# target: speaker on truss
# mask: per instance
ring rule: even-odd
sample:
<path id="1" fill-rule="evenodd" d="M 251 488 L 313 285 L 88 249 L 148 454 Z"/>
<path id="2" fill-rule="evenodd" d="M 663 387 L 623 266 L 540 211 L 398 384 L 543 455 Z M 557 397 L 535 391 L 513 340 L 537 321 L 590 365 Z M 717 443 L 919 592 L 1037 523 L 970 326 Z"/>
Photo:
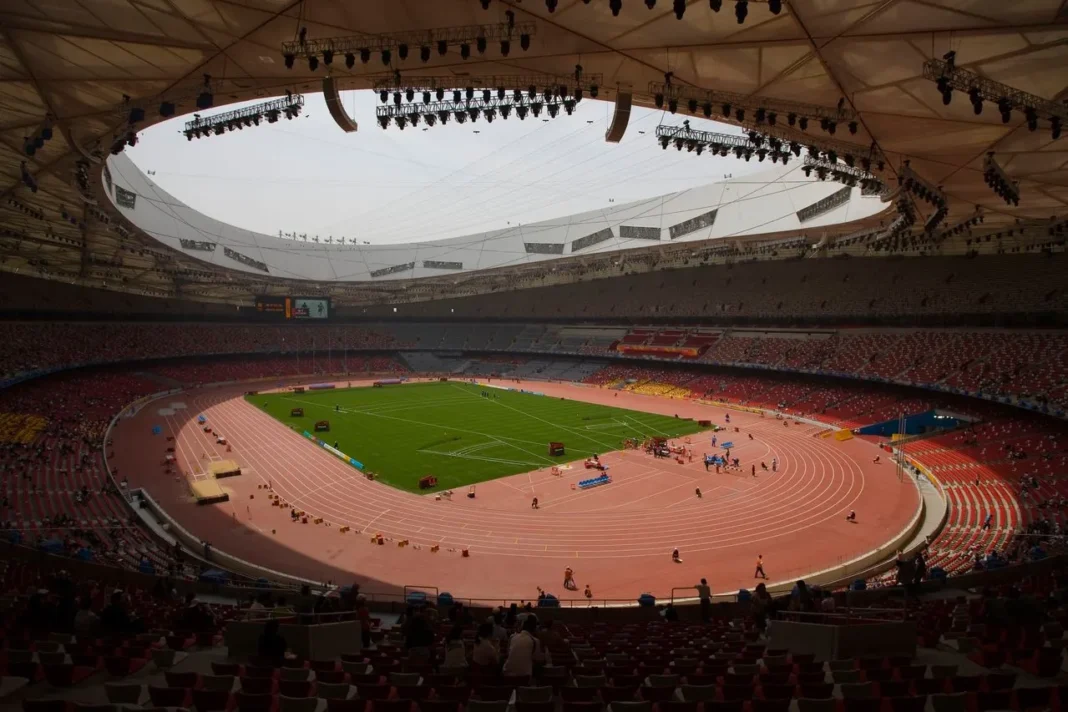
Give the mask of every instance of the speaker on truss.
<path id="1" fill-rule="evenodd" d="M 341 129 L 346 132 L 353 132 L 357 131 L 358 125 L 347 113 L 340 102 L 339 92 L 331 75 L 324 78 L 322 86 L 323 94 L 330 114 Z"/>
<path id="2" fill-rule="evenodd" d="M 611 124 L 607 130 L 605 138 L 606 142 L 618 143 L 622 138 L 628 125 L 631 112 L 632 102 L 632 93 L 617 92 L 613 117 Z"/>

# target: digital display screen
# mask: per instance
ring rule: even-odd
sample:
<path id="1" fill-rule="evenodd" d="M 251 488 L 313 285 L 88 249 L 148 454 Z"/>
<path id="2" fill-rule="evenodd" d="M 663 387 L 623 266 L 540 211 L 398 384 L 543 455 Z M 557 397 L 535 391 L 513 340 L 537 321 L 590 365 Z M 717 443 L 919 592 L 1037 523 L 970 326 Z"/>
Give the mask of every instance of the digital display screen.
<path id="1" fill-rule="evenodd" d="M 329 298 L 276 297 L 268 296 L 255 298 L 255 309 L 258 314 L 269 318 L 281 320 L 328 320 L 331 315 L 331 306 Z"/>
<path id="2" fill-rule="evenodd" d="M 321 298 L 292 298 L 291 303 L 291 318 L 299 320 L 308 319 L 323 320 L 329 318 L 330 308 L 330 303 L 329 299 Z"/>

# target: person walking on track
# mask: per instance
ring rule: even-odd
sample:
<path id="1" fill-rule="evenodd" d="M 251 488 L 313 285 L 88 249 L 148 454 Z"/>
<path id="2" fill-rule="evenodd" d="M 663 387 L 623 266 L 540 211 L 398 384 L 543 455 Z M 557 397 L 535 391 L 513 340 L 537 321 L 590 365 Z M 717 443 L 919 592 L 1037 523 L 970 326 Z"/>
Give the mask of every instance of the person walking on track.
<path id="1" fill-rule="evenodd" d="M 762 555 L 758 554 L 755 570 L 754 578 L 761 578 L 765 580 L 768 578 L 764 570 L 763 564 L 763 560 Z"/>

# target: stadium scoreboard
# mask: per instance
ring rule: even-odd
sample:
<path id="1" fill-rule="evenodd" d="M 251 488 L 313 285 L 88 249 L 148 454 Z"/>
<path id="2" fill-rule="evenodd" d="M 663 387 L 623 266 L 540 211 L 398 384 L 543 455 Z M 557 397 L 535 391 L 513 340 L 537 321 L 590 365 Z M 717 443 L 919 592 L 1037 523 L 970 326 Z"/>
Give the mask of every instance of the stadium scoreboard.
<path id="1" fill-rule="evenodd" d="M 331 315 L 331 304 L 329 298 L 279 297 L 264 296 L 255 298 L 255 310 L 258 315 L 271 320 L 316 321 L 328 320 Z"/>

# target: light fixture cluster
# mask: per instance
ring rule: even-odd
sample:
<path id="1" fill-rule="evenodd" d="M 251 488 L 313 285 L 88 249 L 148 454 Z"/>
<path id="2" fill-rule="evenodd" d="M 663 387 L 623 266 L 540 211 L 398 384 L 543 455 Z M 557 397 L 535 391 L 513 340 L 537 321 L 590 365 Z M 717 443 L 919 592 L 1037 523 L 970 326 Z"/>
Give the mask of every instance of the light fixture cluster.
<path id="1" fill-rule="evenodd" d="M 25 154 L 31 157 L 35 155 L 36 151 L 42 148 L 46 142 L 52 139 L 54 134 L 51 115 L 47 115 L 41 127 L 35 132 L 29 136 L 24 137 L 23 149 Z"/>
<path id="2" fill-rule="evenodd" d="M 593 98 L 599 97 L 602 74 L 583 74 L 578 65 L 572 77 L 553 75 L 498 75 L 449 77 L 445 76 L 402 76 L 399 72 L 371 77 L 371 85 L 383 104 L 391 102 L 398 106 L 405 101 L 427 103 L 444 101 L 458 90 L 471 99 L 477 94 L 495 93 L 499 99 L 510 93 L 523 92 L 530 98 L 534 98 L 539 92 L 545 96 L 572 97 L 579 102 L 586 94 Z"/>
<path id="3" fill-rule="evenodd" d="M 955 225 L 940 232 L 937 236 L 938 241 L 944 241 L 945 239 L 966 233 L 970 234 L 972 229 L 985 221 L 985 217 L 980 206 L 976 206 L 975 214 Z"/>
<path id="4" fill-rule="evenodd" d="M 183 132 L 187 140 L 215 135 L 222 135 L 228 131 L 242 130 L 247 127 L 258 126 L 263 119 L 270 123 L 275 123 L 282 117 L 291 120 L 301 115 L 304 104 L 304 97 L 300 94 L 294 94 L 287 92 L 287 96 L 255 105 L 203 118 L 198 114 L 194 114 L 194 119 L 186 123 Z"/>
<path id="5" fill-rule="evenodd" d="M 128 146 L 132 147 L 137 145 L 138 141 L 136 130 L 131 127 L 124 133 L 120 133 L 113 138 L 113 142 L 110 151 L 112 155 L 119 155 Z"/>
<path id="6" fill-rule="evenodd" d="M 78 188 L 84 199 L 88 199 L 91 194 L 89 178 L 89 162 L 82 158 L 75 163 L 73 171 Z"/>
<path id="7" fill-rule="evenodd" d="M 656 130 L 656 137 L 664 151 L 673 144 L 678 151 L 685 149 L 698 155 L 708 152 L 712 155 L 726 156 L 732 153 L 737 158 L 749 161 L 755 156 L 761 162 L 768 158 L 774 163 L 781 161 L 785 166 L 790 158 L 790 151 L 794 149 L 794 155 L 799 156 L 802 148 L 798 143 L 792 146 L 777 139 L 770 139 L 753 132 L 746 136 L 703 131 L 692 128 L 687 120 L 680 126 L 659 125 Z"/>
<path id="8" fill-rule="evenodd" d="M 85 223 L 77 217 L 67 211 L 66 207 L 61 205 L 60 214 L 61 218 L 72 226 L 82 228 L 86 227 Z"/>
<path id="9" fill-rule="evenodd" d="M 8 205 L 13 209 L 23 214 L 38 220 L 45 220 L 45 215 L 40 209 L 29 206 L 14 198 L 8 198 Z"/>
<path id="10" fill-rule="evenodd" d="M 929 234 L 933 233 L 945 219 L 948 213 L 948 209 L 946 205 L 941 205 L 929 216 L 924 226 L 924 231 Z"/>
<path id="11" fill-rule="evenodd" d="M 885 232 L 881 227 L 876 229 L 869 228 L 856 231 L 840 236 L 828 236 L 822 239 L 813 249 L 818 250 L 828 250 L 832 248 L 846 248 L 858 244 L 866 244 L 879 237 Z"/>
<path id="12" fill-rule="evenodd" d="M 895 206 L 898 212 L 898 217 L 872 242 L 877 242 L 896 239 L 907 235 L 910 231 L 916 220 L 914 211 L 911 202 L 906 198 L 902 196 L 896 201 Z"/>
<path id="13" fill-rule="evenodd" d="M 1018 182 L 1010 179 L 994 158 L 994 152 L 989 152 L 984 160 L 983 167 L 983 176 L 986 183 L 997 196 L 1001 198 L 1009 205 L 1019 206 L 1020 195 Z"/>
<path id="14" fill-rule="evenodd" d="M 31 192 L 36 193 L 38 190 L 38 185 L 33 175 L 29 172 L 26 161 L 21 161 L 20 166 L 20 177 L 22 182 Z"/>
<path id="15" fill-rule="evenodd" d="M 86 211 L 88 215 L 98 222 L 106 225 L 110 224 L 111 220 L 110 216 L 101 210 L 91 205 L 86 205 Z"/>
<path id="16" fill-rule="evenodd" d="M 910 160 L 905 160 L 899 172 L 899 182 L 903 192 L 911 194 L 938 209 L 945 209 L 947 205 L 946 197 L 941 188 L 936 188 L 920 177 L 911 169 Z"/>
<path id="17" fill-rule="evenodd" d="M 783 0 L 733 0 L 735 16 L 738 24 L 744 24 L 748 15 L 750 4 L 757 4 L 766 5 L 773 15 L 779 15 L 783 8 Z M 682 20 L 687 10 L 687 0 L 671 0 L 672 10 L 678 20 Z M 623 7 L 623 0 L 608 0 L 607 4 L 614 17 L 618 17 Z M 709 6 L 712 11 L 717 13 L 721 11 L 723 6 L 723 0 L 709 0 Z M 559 0 L 545 0 L 546 9 L 553 14 L 559 5 Z M 657 7 L 657 0 L 642 0 L 643 4 L 651 11 Z M 491 0 L 480 0 L 484 9 L 488 9 Z M 592 0 L 583 0 L 583 4 L 590 5 Z"/>
<path id="18" fill-rule="evenodd" d="M 1068 121 L 1068 106 L 1062 103 L 1051 101 L 992 80 L 970 71 L 955 66 L 955 52 L 949 52 L 940 59 L 930 59 L 923 64 L 923 77 L 935 82 L 945 106 L 952 102 L 954 91 L 966 92 L 972 105 L 974 114 L 981 115 L 984 109 L 984 103 L 989 102 L 995 105 L 1000 114 L 1002 123 L 1010 123 L 1013 111 L 1023 112 L 1029 131 L 1037 131 L 1039 119 L 1048 119 L 1052 140 L 1060 139 L 1064 123 Z"/>
<path id="19" fill-rule="evenodd" d="M 165 96 L 160 96 L 157 111 L 159 116 L 166 119 L 175 116 L 178 104 L 186 102 L 193 103 L 198 110 L 206 110 L 212 108 L 214 104 L 214 90 L 212 86 L 212 75 L 204 74 L 201 82 L 196 84 L 173 88 L 167 92 Z M 131 104 L 131 98 L 124 94 L 118 117 L 127 124 L 127 133 L 137 133 L 136 125 L 146 120 L 147 112 L 144 105 L 150 100 L 146 99 L 136 104 Z"/>
<path id="20" fill-rule="evenodd" d="M 303 28 L 297 40 L 282 43 L 282 51 L 285 67 L 292 70 L 298 58 L 306 59 L 309 70 L 315 72 L 321 64 L 329 68 L 337 61 L 344 61 L 345 66 L 351 70 L 359 60 L 363 65 L 369 63 L 373 55 L 377 55 L 384 66 L 392 66 L 395 60 L 405 62 L 412 52 L 417 52 L 421 61 L 427 63 L 435 52 L 443 57 L 454 47 L 458 47 L 461 59 L 470 59 L 472 46 L 479 55 L 485 54 L 491 42 L 497 45 L 502 56 L 509 56 L 514 41 L 518 40 L 519 47 L 524 51 L 529 50 L 531 39 L 536 34 L 536 24 L 532 22 L 516 23 L 512 12 L 508 10 L 506 23 L 443 28 L 426 30 L 314 39 L 308 39 Z"/>
<path id="21" fill-rule="evenodd" d="M 380 98 L 384 103 L 376 109 L 377 121 L 384 130 L 392 123 L 402 130 L 408 125 L 432 127 L 439 123 L 446 124 L 451 118 L 461 124 L 483 118 L 490 124 L 498 117 L 505 120 L 514 115 L 523 121 L 529 115 L 539 119 L 544 113 L 548 119 L 558 117 L 561 109 L 570 116 L 582 98 L 582 91 L 558 83 L 540 88 L 532 84 L 525 90 L 517 88 L 510 90 L 500 87 L 494 89 L 469 87 L 447 90 L 438 87 L 431 97 L 429 90 L 421 91 L 419 99 L 431 99 L 440 95 L 441 100 L 417 101 L 413 92 L 408 104 L 403 102 L 408 92 L 380 90 Z"/>
<path id="22" fill-rule="evenodd" d="M 876 171 L 881 172 L 886 168 L 885 160 L 874 145 L 866 149 L 857 145 L 822 137 L 807 137 L 801 142 L 775 129 L 766 127 L 763 131 L 757 132 L 750 130 L 749 136 L 758 133 L 768 140 L 779 140 L 789 144 L 791 152 L 800 157 L 801 147 L 803 147 L 809 159 L 822 160 L 832 165 L 845 164 L 839 170 L 851 172 L 859 178 L 869 175 L 873 178 Z"/>
<path id="23" fill-rule="evenodd" d="M 850 133 L 854 135 L 859 131 L 859 126 L 854 112 L 847 108 L 843 100 L 833 110 L 823 106 L 755 97 L 719 90 L 707 91 L 690 87 L 673 85 L 669 74 L 664 82 L 650 82 L 648 89 L 656 107 L 674 113 L 685 111 L 692 115 L 726 120 L 751 127 L 774 126 L 781 124 L 804 131 L 813 123 L 829 135 L 834 135 L 839 125 L 845 125 Z"/>
<path id="24" fill-rule="evenodd" d="M 879 194 L 885 192 L 885 185 L 879 178 L 869 172 L 852 165 L 843 164 L 818 155 L 813 155 L 811 152 L 804 157 L 804 165 L 802 169 L 806 177 L 810 177 L 814 172 L 820 181 L 832 180 L 848 187 L 855 187 L 860 186 L 865 195 Z"/>
<path id="25" fill-rule="evenodd" d="M 1047 227 L 1047 234 L 1050 236 L 1059 235 L 1068 232 L 1068 219 L 1060 218 L 1061 219 L 1051 218 Z"/>
<path id="26" fill-rule="evenodd" d="M 785 127 L 780 123 L 774 126 L 766 125 L 756 128 L 750 128 L 768 137 L 777 138 L 785 142 L 800 143 L 806 147 L 809 155 L 823 155 L 833 162 L 841 160 L 849 167 L 859 166 L 863 171 L 871 173 L 882 173 L 889 164 L 883 153 L 874 142 L 866 147 L 822 135 L 810 135 L 799 136 L 796 130 Z"/>

